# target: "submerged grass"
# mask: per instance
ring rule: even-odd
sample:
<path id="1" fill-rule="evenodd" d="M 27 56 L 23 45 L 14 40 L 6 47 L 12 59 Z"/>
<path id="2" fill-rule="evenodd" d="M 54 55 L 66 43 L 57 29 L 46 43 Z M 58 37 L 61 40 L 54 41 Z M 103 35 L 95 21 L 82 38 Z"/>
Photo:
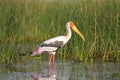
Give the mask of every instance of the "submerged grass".
<path id="1" fill-rule="evenodd" d="M 1 21 L 0 28 L 0 59 L 2 62 L 9 63 L 15 62 L 18 60 L 20 60 L 20 56 L 24 54 L 29 56 L 29 52 L 36 46 L 37 46 L 43 41 L 49 38 L 60 35 L 65 35 L 66 28 L 65 27 L 66 22 L 70 21 L 70 20 L 74 22 L 74 23 L 80 31 L 84 34 L 86 41 L 87 42 L 83 43 L 79 36 L 75 35 L 75 33 L 73 33 L 72 39 L 60 50 L 58 55 L 61 55 L 58 57 L 63 57 L 63 58 L 72 56 L 73 59 L 83 61 L 93 60 L 97 58 L 102 58 L 103 61 L 110 60 L 120 61 L 120 4 L 119 0 L 109 0 L 111 1 L 105 0 L 68 0 L 70 1 L 64 0 L 45 0 L 47 1 L 41 0 L 35 0 L 37 1 L 31 0 L 0 0 L 0 23 Z"/>

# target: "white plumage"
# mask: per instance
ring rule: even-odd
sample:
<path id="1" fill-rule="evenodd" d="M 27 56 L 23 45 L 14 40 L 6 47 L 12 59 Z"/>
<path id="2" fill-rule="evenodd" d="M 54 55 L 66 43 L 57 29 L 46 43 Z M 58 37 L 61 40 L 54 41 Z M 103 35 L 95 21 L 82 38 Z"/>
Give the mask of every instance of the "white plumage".
<path id="1" fill-rule="evenodd" d="M 62 40 L 63 42 L 64 43 L 59 46 L 62 47 L 63 47 L 63 45 L 67 42 L 67 38 L 66 40 L 65 36 L 57 36 L 59 37 L 52 38 L 45 41 L 39 46 L 40 51 L 38 52 L 41 53 L 45 51 L 46 51 L 52 54 L 53 51 L 54 53 L 55 54 L 54 50 L 55 52 L 59 47 L 55 46 L 57 47 L 53 46 L 55 47 L 49 46 L 44 46 L 46 47 L 42 46 L 42 47 L 40 46 L 44 44 L 44 43 L 48 44 L 52 44 L 53 42 L 53 45 L 55 41 L 61 42 Z"/>

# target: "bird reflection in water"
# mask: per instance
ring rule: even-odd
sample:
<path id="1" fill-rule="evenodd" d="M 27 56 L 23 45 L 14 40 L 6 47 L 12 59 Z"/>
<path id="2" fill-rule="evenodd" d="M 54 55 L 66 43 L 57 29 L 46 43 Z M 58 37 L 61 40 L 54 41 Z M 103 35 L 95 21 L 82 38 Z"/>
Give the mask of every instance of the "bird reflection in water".
<path id="1" fill-rule="evenodd" d="M 32 76 L 33 80 L 59 80 L 56 78 L 54 66 L 50 67 L 52 68 L 49 67 L 49 75 L 47 76 L 41 76 L 38 74 L 33 74 Z"/>

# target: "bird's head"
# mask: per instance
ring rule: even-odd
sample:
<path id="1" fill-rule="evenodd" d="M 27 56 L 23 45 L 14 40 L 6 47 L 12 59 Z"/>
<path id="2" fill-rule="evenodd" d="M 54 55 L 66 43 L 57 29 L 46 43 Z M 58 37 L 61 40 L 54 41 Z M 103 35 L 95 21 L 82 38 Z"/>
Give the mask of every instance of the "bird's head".
<path id="1" fill-rule="evenodd" d="M 35 48 L 30 54 L 32 56 L 34 56 L 38 54 L 39 52 L 39 47 Z"/>
<path id="2" fill-rule="evenodd" d="M 69 21 L 67 25 L 69 25 L 71 29 L 75 31 L 83 40 L 85 43 L 85 39 L 81 32 L 78 30 L 72 21 Z"/>

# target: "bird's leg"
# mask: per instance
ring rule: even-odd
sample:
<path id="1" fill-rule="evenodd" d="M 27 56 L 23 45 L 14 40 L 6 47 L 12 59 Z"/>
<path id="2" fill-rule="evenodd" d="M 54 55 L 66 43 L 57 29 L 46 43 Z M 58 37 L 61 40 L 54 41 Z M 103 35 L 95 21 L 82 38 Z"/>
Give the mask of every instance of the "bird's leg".
<path id="1" fill-rule="evenodd" d="M 52 68 L 54 68 L 54 54 L 52 54 Z"/>
<path id="2" fill-rule="evenodd" d="M 52 58 L 52 54 L 50 54 L 50 58 L 48 64 L 48 68 L 50 66 Z"/>
<path id="3" fill-rule="evenodd" d="M 51 52 L 50 57 L 48 64 L 49 69 L 50 67 L 51 62 L 52 64 L 52 68 L 54 68 L 54 53 L 53 55 Z"/>

